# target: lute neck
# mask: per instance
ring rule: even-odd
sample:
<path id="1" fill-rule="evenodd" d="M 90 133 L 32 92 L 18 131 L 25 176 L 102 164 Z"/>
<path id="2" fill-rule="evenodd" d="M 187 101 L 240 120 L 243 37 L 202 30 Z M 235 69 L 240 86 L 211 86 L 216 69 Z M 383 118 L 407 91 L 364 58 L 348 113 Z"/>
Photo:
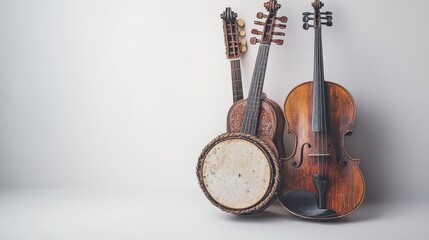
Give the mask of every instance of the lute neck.
<path id="1" fill-rule="evenodd" d="M 260 109 L 263 92 L 262 93 L 265 76 L 270 46 L 269 44 L 260 44 L 254 70 L 251 83 L 250 89 L 244 114 L 242 127 L 241 132 L 243 133 L 250 134 L 255 136 L 257 134 L 259 114 L 260 114 Z"/>
<path id="2" fill-rule="evenodd" d="M 325 112 L 326 108 L 325 103 L 325 94 L 324 73 L 323 56 L 321 27 L 315 27 L 315 42 L 314 65 L 313 88 L 313 98 L 312 121 L 312 132 L 320 132 L 326 130 L 323 126 L 326 126 L 326 116 Z"/>
<path id="3" fill-rule="evenodd" d="M 232 84 L 233 96 L 233 101 L 234 103 L 242 99 L 243 99 L 243 94 L 242 81 L 241 74 L 240 59 L 238 58 L 239 59 L 234 59 L 230 61 L 231 69 Z"/>

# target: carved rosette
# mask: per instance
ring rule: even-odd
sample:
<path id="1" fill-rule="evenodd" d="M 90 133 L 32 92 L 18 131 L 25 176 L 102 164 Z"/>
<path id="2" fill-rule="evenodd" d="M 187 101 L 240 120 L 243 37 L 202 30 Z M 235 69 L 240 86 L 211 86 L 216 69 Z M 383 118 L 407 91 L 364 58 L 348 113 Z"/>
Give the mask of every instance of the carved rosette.
<path id="1" fill-rule="evenodd" d="M 275 131 L 275 127 L 276 117 L 274 109 L 267 103 L 263 101 L 262 103 L 260 117 L 259 116 L 258 136 L 262 138 L 266 137 L 270 139 L 274 139 Z M 245 101 L 241 101 L 234 105 L 230 112 L 228 120 L 229 127 L 228 132 L 237 133 L 241 131 L 244 113 L 247 102 Z"/>

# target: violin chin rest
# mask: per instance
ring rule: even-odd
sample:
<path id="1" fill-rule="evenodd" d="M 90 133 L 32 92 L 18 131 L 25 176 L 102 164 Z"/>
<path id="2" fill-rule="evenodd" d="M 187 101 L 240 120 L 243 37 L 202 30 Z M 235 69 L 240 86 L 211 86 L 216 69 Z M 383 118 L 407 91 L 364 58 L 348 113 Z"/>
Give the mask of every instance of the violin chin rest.
<path id="1" fill-rule="evenodd" d="M 316 197 L 310 192 L 302 190 L 295 190 L 289 192 L 285 195 L 280 198 L 281 203 L 290 211 L 295 214 L 300 216 L 317 219 L 330 218 L 337 216 L 336 211 L 329 209 L 320 209 L 318 206 Z"/>

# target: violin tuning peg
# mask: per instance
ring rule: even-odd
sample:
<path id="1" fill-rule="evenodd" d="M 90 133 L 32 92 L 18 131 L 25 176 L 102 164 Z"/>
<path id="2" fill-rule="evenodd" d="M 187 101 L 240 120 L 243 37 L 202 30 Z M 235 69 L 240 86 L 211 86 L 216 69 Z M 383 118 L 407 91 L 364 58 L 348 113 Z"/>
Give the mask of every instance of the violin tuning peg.
<path id="1" fill-rule="evenodd" d="M 281 16 L 283 17 L 277 17 L 274 19 L 281 21 L 279 22 L 286 23 L 288 20 L 289 19 L 285 16 Z"/>
<path id="2" fill-rule="evenodd" d="M 286 25 L 284 24 L 276 24 L 273 26 L 280 28 L 281 29 L 285 29 L 286 27 Z"/>
<path id="3" fill-rule="evenodd" d="M 285 36 L 285 33 L 283 32 L 274 32 L 271 34 L 275 35 L 280 36 Z"/>
<path id="4" fill-rule="evenodd" d="M 268 16 L 262 13 L 263 12 L 258 12 L 256 16 L 258 19 L 267 18 Z"/>
<path id="5" fill-rule="evenodd" d="M 302 14 L 305 16 L 313 15 L 315 13 L 305 12 Z"/>
<path id="6" fill-rule="evenodd" d="M 320 23 L 323 24 L 329 27 L 330 27 L 334 24 L 333 23 L 332 21 L 326 21 L 328 22 L 324 22 Z"/>
<path id="7" fill-rule="evenodd" d="M 283 45 L 284 41 L 285 40 L 279 39 L 272 39 L 271 42 L 273 42 L 278 45 Z"/>
<path id="8" fill-rule="evenodd" d="M 242 28 L 245 26 L 245 23 L 243 19 L 238 19 L 237 21 L 237 25 Z"/>
<path id="9" fill-rule="evenodd" d="M 304 23 L 305 22 L 308 22 L 310 20 L 314 20 L 314 18 L 310 17 L 307 15 L 306 14 L 303 18 Z"/>
<path id="10" fill-rule="evenodd" d="M 265 22 L 258 21 L 254 21 L 254 24 L 257 25 L 262 25 L 263 27 L 264 23 Z"/>
<path id="11" fill-rule="evenodd" d="M 259 35 L 263 35 L 263 32 L 261 31 L 256 30 L 258 29 L 252 29 L 251 32 L 252 34 Z"/>
<path id="12" fill-rule="evenodd" d="M 326 15 L 332 15 L 332 12 L 328 11 L 324 12 L 321 12 L 321 14 Z"/>
<path id="13" fill-rule="evenodd" d="M 253 45 L 255 45 L 257 43 L 261 43 L 261 41 L 255 37 L 253 37 L 250 39 L 250 43 Z"/>
<path id="14" fill-rule="evenodd" d="M 333 17 L 329 15 L 325 17 L 321 17 L 321 19 L 325 19 L 329 21 L 330 21 L 334 18 Z"/>
<path id="15" fill-rule="evenodd" d="M 309 25 L 308 23 L 304 23 L 303 26 L 304 29 L 307 30 L 311 27 L 314 27 L 314 25 Z"/>
<path id="16" fill-rule="evenodd" d="M 242 38 L 243 37 L 246 35 L 245 31 L 241 30 L 240 32 L 239 30 L 239 34 Z"/>

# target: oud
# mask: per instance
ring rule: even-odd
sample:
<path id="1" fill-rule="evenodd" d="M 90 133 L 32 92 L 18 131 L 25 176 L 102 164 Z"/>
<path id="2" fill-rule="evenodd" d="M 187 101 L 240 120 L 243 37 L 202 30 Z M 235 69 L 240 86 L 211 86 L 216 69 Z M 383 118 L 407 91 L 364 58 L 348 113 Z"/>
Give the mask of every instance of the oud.
<path id="1" fill-rule="evenodd" d="M 287 97 L 285 103 L 285 115 L 288 123 L 287 131 L 295 136 L 295 149 L 292 155 L 284 161 L 282 170 L 283 184 L 279 193 L 279 197 L 283 206 L 293 214 L 307 219 L 331 219 L 343 217 L 355 211 L 363 201 L 365 190 L 365 183 L 359 167 L 359 160 L 351 158 L 345 150 L 344 139 L 346 135 L 351 135 L 356 113 L 356 107 L 352 95 L 343 87 L 338 84 L 324 81 L 324 73 L 322 47 L 322 25 L 332 26 L 332 12 L 320 12 L 324 4 L 318 0 L 313 2 L 314 13 L 304 13 L 304 30 L 314 26 L 315 36 L 314 75 L 313 82 L 306 82 L 293 89 Z M 315 21 L 311 26 L 308 21 Z"/>
<path id="2" fill-rule="evenodd" d="M 265 209 L 276 199 L 278 188 L 280 184 L 280 168 L 279 153 L 283 154 L 283 144 L 281 143 L 284 125 L 284 118 L 280 108 L 271 101 L 265 100 L 262 92 L 271 41 L 281 46 L 283 40 L 273 39 L 273 35 L 284 35 L 284 33 L 274 31 L 274 27 L 285 28 L 285 25 L 276 23 L 279 21 L 283 23 L 287 21 L 287 17 L 276 17 L 277 11 L 280 7 L 276 0 L 271 0 L 264 5 L 269 14 L 258 13 L 257 17 L 261 19 L 265 18 L 265 22 L 254 21 L 257 25 L 263 25 L 263 31 L 252 30 L 252 32 L 262 36 L 260 40 L 255 37 L 250 40 L 252 44 L 260 43 L 248 98 L 236 102 L 232 107 L 228 115 L 228 132 L 217 137 L 204 148 L 199 158 L 197 168 L 197 175 L 201 189 L 212 204 L 224 211 L 236 214 L 252 214 L 257 213 Z"/>

